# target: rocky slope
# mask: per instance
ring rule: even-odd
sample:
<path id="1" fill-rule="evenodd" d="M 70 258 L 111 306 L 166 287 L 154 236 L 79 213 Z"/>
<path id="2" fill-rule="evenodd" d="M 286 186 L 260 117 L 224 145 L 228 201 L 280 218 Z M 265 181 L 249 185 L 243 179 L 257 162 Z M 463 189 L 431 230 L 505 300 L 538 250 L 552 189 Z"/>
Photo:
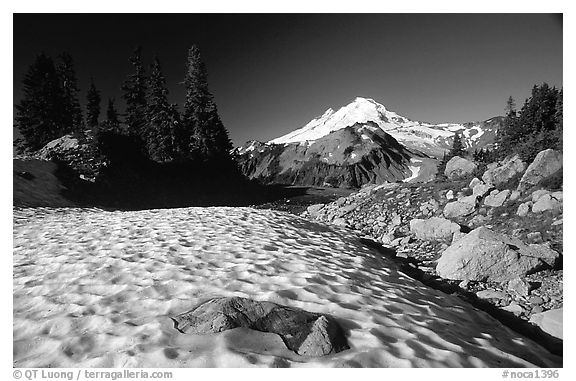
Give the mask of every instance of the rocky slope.
<path id="1" fill-rule="evenodd" d="M 392 249 L 398 259 L 405 264 L 405 270 L 424 281 L 452 292 L 459 292 L 476 302 L 490 305 L 504 314 L 537 324 L 542 321 L 547 322 L 542 335 L 553 341 L 562 337 L 561 323 L 550 324 L 550 314 L 561 319 L 563 302 L 562 236 L 563 230 L 562 193 L 562 153 L 546 149 L 528 166 L 515 156 L 490 165 L 481 179 L 462 178 L 451 181 L 425 184 L 387 184 L 365 187 L 358 192 L 330 203 L 310 206 L 304 214 L 313 219 L 354 229 L 369 239 Z"/>
<path id="2" fill-rule="evenodd" d="M 235 149 L 234 153 L 243 171 L 247 176 L 269 182 L 309 185 L 328 185 L 351 187 L 358 187 L 370 183 L 378 184 L 387 181 L 427 181 L 432 179 L 435 172 L 436 160 L 451 147 L 455 133 L 460 134 L 465 147 L 472 149 L 491 146 L 502 118 L 496 117 L 483 122 L 457 124 L 453 123 L 435 124 L 413 121 L 387 109 L 373 100 L 360 97 L 335 112 L 331 109 L 301 128 L 267 143 L 251 141 Z"/>

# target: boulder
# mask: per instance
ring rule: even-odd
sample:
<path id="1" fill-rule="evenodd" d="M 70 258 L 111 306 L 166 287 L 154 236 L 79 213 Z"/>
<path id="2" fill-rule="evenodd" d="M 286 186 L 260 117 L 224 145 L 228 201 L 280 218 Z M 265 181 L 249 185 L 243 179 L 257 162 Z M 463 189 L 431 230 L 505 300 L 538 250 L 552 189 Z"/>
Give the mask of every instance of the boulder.
<path id="1" fill-rule="evenodd" d="M 446 198 L 447 200 L 451 200 L 455 198 L 453 190 L 448 190 L 446 193 Z"/>
<path id="2" fill-rule="evenodd" d="M 474 189 L 475 186 L 481 183 L 484 183 L 481 180 L 476 177 L 474 177 L 470 182 L 468 186 L 470 189 Z"/>
<path id="3" fill-rule="evenodd" d="M 241 327 L 278 334 L 282 339 L 288 348 L 300 355 L 317 357 L 339 352 L 349 348 L 343 329 L 334 319 L 326 315 L 306 311 L 301 309 L 284 306 L 271 302 L 259 301 L 238 297 L 222 297 L 208 300 L 192 310 L 171 318 L 175 323 L 175 328 L 182 333 L 199 334 L 208 334 L 221 332 L 230 329 Z"/>
<path id="4" fill-rule="evenodd" d="M 520 181 L 517 189 L 521 191 L 525 190 L 537 185 L 547 178 L 562 170 L 563 166 L 563 156 L 562 152 L 551 149 L 547 149 L 538 153 L 533 162 L 529 165 Z"/>
<path id="5" fill-rule="evenodd" d="M 561 210 L 563 206 L 563 192 L 556 192 L 544 195 L 537 200 L 532 207 L 532 212 L 539 213 L 548 210 Z"/>
<path id="6" fill-rule="evenodd" d="M 528 296 L 531 290 L 531 286 L 530 283 L 523 279 L 519 277 L 513 279 L 508 282 L 508 291 L 512 291 L 521 296 Z"/>
<path id="7" fill-rule="evenodd" d="M 493 186 L 489 184 L 485 184 L 485 183 L 480 181 L 479 183 L 474 186 L 473 191 L 473 195 L 481 197 L 483 197 L 494 188 Z"/>
<path id="8" fill-rule="evenodd" d="M 527 245 L 518 239 L 494 232 L 484 227 L 479 227 L 457 241 L 442 253 L 436 268 L 437 273 L 444 278 L 456 280 L 465 280 L 484 281 L 505 282 L 517 277 L 524 276 L 540 269 L 553 267 L 558 260 L 560 254 L 544 245 Z"/>
<path id="9" fill-rule="evenodd" d="M 483 174 L 482 179 L 486 184 L 490 184 L 496 186 L 503 184 L 507 182 L 514 177 L 520 174 L 525 170 L 526 166 L 524 162 L 520 159 L 518 155 L 516 155 L 507 158 L 493 166 L 489 166 L 487 171 Z"/>
<path id="10" fill-rule="evenodd" d="M 530 319 L 530 322 L 538 326 L 545 332 L 559 339 L 563 339 L 563 307 L 558 309 L 550 310 L 545 312 L 533 314 Z"/>
<path id="11" fill-rule="evenodd" d="M 432 241 L 448 239 L 448 240 L 452 239 L 453 234 L 460 231 L 460 226 L 452 221 L 439 217 L 433 217 L 429 219 L 414 219 L 410 221 L 410 231 L 417 239 L 424 240 L 430 240 Z"/>
<path id="12" fill-rule="evenodd" d="M 455 156 L 447 162 L 446 167 L 444 173 L 448 178 L 448 179 L 453 180 L 471 175 L 476 169 L 477 167 L 475 163 L 471 161 L 458 156 Z"/>
<path id="13" fill-rule="evenodd" d="M 538 201 L 538 199 L 545 195 L 547 195 L 551 193 L 551 191 L 543 189 L 540 189 L 533 192 L 532 192 L 531 196 L 532 202 L 534 202 Z"/>
<path id="14" fill-rule="evenodd" d="M 467 202 L 458 201 L 454 201 L 446 204 L 443 211 L 443 215 L 448 218 L 453 218 L 470 215 L 475 211 L 475 205 Z"/>
<path id="15" fill-rule="evenodd" d="M 521 217 L 525 217 L 530 210 L 531 205 L 532 207 L 532 202 L 530 201 L 529 201 L 519 205 L 516 214 Z"/>
<path id="16" fill-rule="evenodd" d="M 476 296 L 481 299 L 496 299 L 501 300 L 506 298 L 506 294 L 500 291 L 499 291 L 488 289 L 484 290 L 483 290 L 476 293 Z"/>
<path id="17" fill-rule="evenodd" d="M 310 205 L 307 209 L 307 211 L 312 218 L 316 218 L 319 214 L 320 210 L 321 210 L 324 208 L 325 204 L 313 204 L 315 205 Z"/>
<path id="18" fill-rule="evenodd" d="M 509 199 L 511 201 L 515 201 L 520 198 L 521 194 L 519 191 L 515 190 L 511 192 Z"/>
<path id="19" fill-rule="evenodd" d="M 511 191 L 507 189 L 502 191 L 494 190 L 484 199 L 484 205 L 492 207 L 497 207 L 502 206 L 508 197 Z"/>

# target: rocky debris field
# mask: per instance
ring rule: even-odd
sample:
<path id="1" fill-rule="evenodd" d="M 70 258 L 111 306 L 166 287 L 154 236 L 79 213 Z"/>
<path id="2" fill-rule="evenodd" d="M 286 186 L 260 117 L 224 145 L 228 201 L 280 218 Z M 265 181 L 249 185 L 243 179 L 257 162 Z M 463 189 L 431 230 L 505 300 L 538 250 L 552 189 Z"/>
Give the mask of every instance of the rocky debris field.
<path id="1" fill-rule="evenodd" d="M 475 299 L 539 327 L 548 335 L 562 340 L 563 276 L 563 230 L 562 153 L 551 150 L 541 151 L 529 167 L 517 157 L 511 157 L 497 163 L 490 164 L 480 178 L 469 178 L 474 168 L 463 159 L 457 161 L 461 167 L 453 166 L 447 167 L 449 181 L 420 184 L 392 183 L 366 186 L 359 191 L 330 203 L 309 206 L 303 215 L 311 219 L 353 229 L 365 237 L 393 250 L 397 259 L 405 262 L 408 273 L 414 270 L 422 281 L 433 284 L 440 282 L 453 286 L 450 291 L 475 295 Z"/>

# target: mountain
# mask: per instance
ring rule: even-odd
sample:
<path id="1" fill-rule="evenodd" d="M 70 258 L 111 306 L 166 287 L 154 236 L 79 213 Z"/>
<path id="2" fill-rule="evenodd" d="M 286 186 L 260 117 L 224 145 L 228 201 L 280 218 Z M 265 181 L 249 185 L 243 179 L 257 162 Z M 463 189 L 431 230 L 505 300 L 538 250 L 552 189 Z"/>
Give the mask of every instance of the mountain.
<path id="1" fill-rule="evenodd" d="M 392 111 L 371 99 L 358 97 L 351 103 L 335 111 L 331 108 L 301 128 L 266 143 L 251 141 L 233 151 L 241 168 L 246 176 L 267 182 L 309 185 L 328 185 L 350 187 L 359 187 L 367 183 L 376 183 L 400 181 L 427 181 L 433 178 L 437 159 L 450 149 L 455 134 L 459 133 L 466 148 L 473 149 L 485 147 L 493 143 L 502 118 L 495 117 L 483 122 L 433 124 L 411 120 Z"/>

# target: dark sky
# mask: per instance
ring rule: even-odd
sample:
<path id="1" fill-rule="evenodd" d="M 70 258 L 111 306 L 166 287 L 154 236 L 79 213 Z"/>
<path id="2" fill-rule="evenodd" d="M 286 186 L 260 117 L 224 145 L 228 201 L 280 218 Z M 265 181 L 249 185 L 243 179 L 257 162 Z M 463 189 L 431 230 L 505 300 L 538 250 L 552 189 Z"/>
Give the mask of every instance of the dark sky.
<path id="1" fill-rule="evenodd" d="M 171 101 L 182 104 L 184 90 L 182 85 L 187 49 L 193 44 L 199 45 L 208 70 L 209 84 L 224 123 L 237 146 L 252 138 L 265 141 L 295 130 L 330 107 L 336 109 L 350 102 L 357 96 L 373 98 L 392 110 L 412 119 L 433 122 L 460 122 L 482 120 L 502 114 L 507 97 L 513 95 L 520 107 L 533 85 L 544 82 L 562 88 L 562 17 L 557 15 L 525 14 L 304 14 L 158 14 L 124 15 L 94 14 L 89 15 L 17 14 L 14 18 L 14 98 L 16 104 L 21 96 L 21 79 L 37 53 L 43 51 L 53 56 L 67 50 L 74 58 L 84 100 L 91 75 L 103 96 L 103 114 L 107 96 L 121 98 L 120 85 L 131 69 L 128 59 L 135 46 L 142 45 L 147 64 L 155 53 L 159 55 L 170 91 Z"/>

